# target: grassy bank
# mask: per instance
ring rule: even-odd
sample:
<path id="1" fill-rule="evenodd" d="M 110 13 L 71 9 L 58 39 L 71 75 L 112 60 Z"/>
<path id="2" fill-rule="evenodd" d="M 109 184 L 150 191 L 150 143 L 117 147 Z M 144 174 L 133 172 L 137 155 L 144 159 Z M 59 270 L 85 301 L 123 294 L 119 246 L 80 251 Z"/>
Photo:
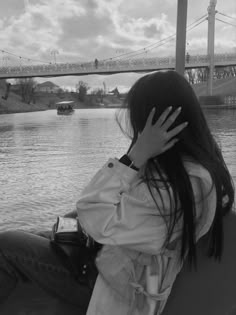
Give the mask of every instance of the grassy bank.
<path id="1" fill-rule="evenodd" d="M 21 97 L 18 95 L 12 92 L 11 91 L 7 100 L 6 100 L 1 97 L 4 97 L 6 92 L 6 84 L 1 79 L 0 86 L 0 114 L 16 113 L 23 112 L 29 112 L 42 110 L 46 110 L 48 108 L 43 104 L 39 103 L 35 104 L 27 104 L 21 101 Z"/>
<path id="2" fill-rule="evenodd" d="M 122 99 L 119 98 L 114 95 L 105 95 L 102 101 L 95 95 L 87 95 L 84 102 L 80 102 L 78 99 L 78 94 L 69 92 L 64 92 L 56 94 L 55 93 L 37 92 L 35 95 L 35 99 L 34 103 L 28 104 L 22 101 L 21 97 L 22 96 L 11 90 L 10 91 L 9 96 L 7 100 L 2 99 L 6 93 L 6 84 L 5 80 L 0 80 L 0 114 L 16 113 L 25 112 L 39 111 L 51 109 L 56 109 L 57 106 L 56 103 L 61 101 L 70 100 L 74 102 L 74 108 L 89 108 L 112 107 L 120 107 L 122 103 Z M 230 78 L 222 79 L 214 81 L 213 90 L 213 95 L 218 94 L 222 96 L 231 95 L 236 95 L 236 78 Z M 207 89 L 206 82 L 202 83 L 193 85 L 193 88 L 198 97 L 202 96 L 207 94 Z M 230 106 L 226 106 L 227 108 L 231 108 Z"/>
<path id="3" fill-rule="evenodd" d="M 56 94 L 54 93 L 39 92 L 35 93 L 34 101 L 29 104 L 22 102 L 21 95 L 11 90 L 7 99 L 8 100 L 2 99 L 5 95 L 6 91 L 6 83 L 4 80 L 0 80 L 0 114 L 19 113 L 26 112 L 41 111 L 51 109 L 56 109 L 57 107 L 56 103 L 62 101 L 66 101 L 70 100 L 74 102 L 74 108 L 89 108 L 112 107 L 118 107 L 122 104 L 122 100 L 113 95 L 105 95 L 102 101 L 96 96 L 94 95 L 87 95 L 84 102 L 79 101 L 77 93 L 65 92 Z"/>

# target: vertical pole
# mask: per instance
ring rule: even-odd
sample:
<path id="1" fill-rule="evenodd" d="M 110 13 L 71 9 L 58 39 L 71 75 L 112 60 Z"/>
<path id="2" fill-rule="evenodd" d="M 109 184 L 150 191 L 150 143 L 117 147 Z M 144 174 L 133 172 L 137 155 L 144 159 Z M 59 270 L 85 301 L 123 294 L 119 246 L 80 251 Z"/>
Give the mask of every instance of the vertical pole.
<path id="1" fill-rule="evenodd" d="M 178 0 L 177 17 L 177 26 L 176 47 L 176 62 L 175 69 L 179 74 L 184 75 L 185 67 L 185 59 L 186 39 L 186 33 L 187 13 L 187 8 L 188 0 Z"/>
<path id="2" fill-rule="evenodd" d="M 216 13 L 215 8 L 217 0 L 210 0 L 210 3 L 208 9 L 208 44 L 207 51 L 209 63 L 208 79 L 207 84 L 207 89 L 208 95 L 212 95 L 213 85 L 214 65 L 214 47 L 215 27 L 215 15 Z"/>

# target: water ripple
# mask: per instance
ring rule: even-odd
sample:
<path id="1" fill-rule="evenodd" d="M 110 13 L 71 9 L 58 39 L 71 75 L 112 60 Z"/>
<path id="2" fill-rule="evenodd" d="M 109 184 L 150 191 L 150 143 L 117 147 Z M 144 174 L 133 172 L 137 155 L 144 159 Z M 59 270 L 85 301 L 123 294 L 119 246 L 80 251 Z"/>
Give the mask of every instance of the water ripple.
<path id="1" fill-rule="evenodd" d="M 75 204 L 82 189 L 92 176 L 105 162 L 110 157 L 121 156 L 127 149 L 129 142 L 121 133 L 114 119 L 114 109 L 85 109 L 76 111 L 73 116 L 57 116 L 55 111 L 37 112 L 24 114 L 0 115 L 0 133 L 1 137 L 0 150 L 0 183 L 1 187 L 0 196 L 0 230 L 11 229 L 24 229 L 28 230 L 37 229 L 50 229 L 55 220 L 57 215 L 71 211 L 75 208 Z M 235 159 L 236 153 L 236 111 L 205 111 L 211 129 L 218 142 L 222 144 L 222 151 L 232 176 L 236 183 L 236 163 Z"/>

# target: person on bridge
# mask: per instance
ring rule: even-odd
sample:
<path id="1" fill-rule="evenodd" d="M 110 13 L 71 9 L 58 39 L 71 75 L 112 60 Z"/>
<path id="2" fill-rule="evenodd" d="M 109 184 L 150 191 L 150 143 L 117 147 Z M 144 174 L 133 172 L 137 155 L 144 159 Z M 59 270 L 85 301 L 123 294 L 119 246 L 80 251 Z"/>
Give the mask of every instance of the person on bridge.
<path id="1" fill-rule="evenodd" d="M 0 301 L 3 302 L 15 286 L 17 279 L 30 279 L 48 292 L 76 305 L 84 315 L 158 315 L 162 313 L 176 277 L 186 259 L 192 267 L 197 266 L 196 244 L 203 235 L 208 235 L 209 256 L 219 258 L 222 253 L 222 241 L 223 235 L 222 224 L 223 218 L 231 211 L 234 199 L 234 190 L 230 174 L 226 166 L 219 147 L 212 136 L 196 96 L 187 80 L 174 71 L 168 71 L 149 74 L 139 79 L 131 88 L 124 103 L 124 108 L 117 114 L 117 120 L 122 130 L 127 132 L 131 140 L 130 146 L 122 157 L 109 159 L 83 190 L 76 204 L 76 210 L 67 216 L 77 218 L 83 230 L 101 246 L 95 261 L 98 274 L 90 276 L 88 283 L 77 282 L 70 269 L 65 267 L 57 253 L 53 251 L 47 238 L 18 231 L 0 232 Z M 122 113 L 127 115 L 125 121 Z M 80 265 L 78 260 L 73 263 Z M 127 124 L 123 127 L 124 120 Z"/>
<path id="2" fill-rule="evenodd" d="M 186 63 L 189 63 L 190 61 L 190 55 L 187 51 L 186 58 Z"/>

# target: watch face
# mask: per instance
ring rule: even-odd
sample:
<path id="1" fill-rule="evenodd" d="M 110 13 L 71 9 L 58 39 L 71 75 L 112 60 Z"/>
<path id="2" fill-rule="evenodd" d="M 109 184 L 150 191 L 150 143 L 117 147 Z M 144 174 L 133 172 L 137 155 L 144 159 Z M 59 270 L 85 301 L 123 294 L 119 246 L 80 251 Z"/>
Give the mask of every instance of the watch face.
<path id="1" fill-rule="evenodd" d="M 126 154 L 122 156 L 119 160 L 121 163 L 137 171 L 140 170 L 134 165 L 133 160 L 132 162 L 127 154 Z"/>
<path id="2" fill-rule="evenodd" d="M 125 156 L 121 157 L 125 159 L 123 160 L 125 165 L 129 166 L 133 163 L 132 162 L 128 156 L 129 155 L 123 155 Z"/>

